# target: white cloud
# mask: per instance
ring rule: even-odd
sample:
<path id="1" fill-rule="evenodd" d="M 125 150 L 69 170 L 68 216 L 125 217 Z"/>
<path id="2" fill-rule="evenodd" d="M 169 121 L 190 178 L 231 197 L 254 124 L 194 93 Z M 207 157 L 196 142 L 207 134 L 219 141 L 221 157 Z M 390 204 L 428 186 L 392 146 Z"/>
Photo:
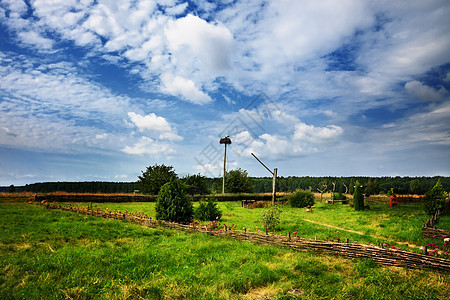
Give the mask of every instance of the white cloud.
<path id="1" fill-rule="evenodd" d="M 160 87 L 161 91 L 162 91 L 172 95 L 181 97 L 193 103 L 200 104 L 205 104 L 211 102 L 212 100 L 209 95 L 200 90 L 192 80 L 184 78 L 179 76 L 175 76 L 168 74 L 164 74 L 161 76 L 162 86 Z"/>
<path id="2" fill-rule="evenodd" d="M 169 124 L 166 120 L 165 118 L 156 116 L 153 112 L 148 115 L 144 116 L 142 116 L 133 112 L 129 112 L 128 115 L 133 123 L 138 127 L 140 131 L 146 131 L 144 130 L 155 131 L 170 131 L 171 129 L 170 125 Z"/>
<path id="3" fill-rule="evenodd" d="M 191 61 L 190 56 L 194 57 L 196 64 L 204 65 L 205 71 L 219 72 L 230 68 L 230 59 L 233 42 L 233 35 L 223 24 L 211 24 L 200 18 L 190 14 L 185 17 L 178 19 L 169 22 L 165 30 L 165 35 L 167 39 L 169 49 L 177 60 L 181 61 L 177 63 L 177 68 L 185 68 L 181 60 L 185 59 Z M 199 66 L 189 64 L 188 68 L 194 68 Z"/>
<path id="4" fill-rule="evenodd" d="M 407 91 L 409 93 L 415 97 L 425 100 L 432 101 L 437 101 L 443 98 L 445 95 L 447 91 L 443 87 L 439 90 L 437 91 L 434 89 L 421 83 L 421 82 L 414 80 L 416 81 L 410 81 L 405 84 L 405 88 Z"/>
<path id="5" fill-rule="evenodd" d="M 35 47 L 47 50 L 52 48 L 53 46 L 53 41 L 50 39 L 41 36 L 40 34 L 33 31 L 28 31 L 26 32 L 20 32 L 18 35 L 22 42 L 27 44 L 34 45 Z"/>
<path id="6" fill-rule="evenodd" d="M 156 116 L 153 112 L 145 116 L 140 115 L 134 112 L 129 112 L 128 115 L 131 120 L 134 124 L 139 130 L 141 132 L 147 132 L 151 134 L 155 134 L 160 140 L 180 141 L 184 139 L 176 133 L 176 129 L 171 126 L 164 117 Z"/>
<path id="7" fill-rule="evenodd" d="M 127 154 L 142 155 L 157 155 L 155 156 L 169 155 L 175 152 L 169 144 L 156 141 L 148 137 L 143 136 L 135 145 L 131 146 L 127 146 L 121 150 Z"/>

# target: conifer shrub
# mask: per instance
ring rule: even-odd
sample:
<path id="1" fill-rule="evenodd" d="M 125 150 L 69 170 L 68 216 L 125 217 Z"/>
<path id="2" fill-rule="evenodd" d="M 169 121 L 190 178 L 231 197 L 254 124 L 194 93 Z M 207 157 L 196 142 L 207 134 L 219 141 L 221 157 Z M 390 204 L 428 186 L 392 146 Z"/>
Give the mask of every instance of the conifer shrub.
<path id="1" fill-rule="evenodd" d="M 305 190 L 297 189 L 293 194 L 289 196 L 289 203 L 291 207 L 295 207 L 300 208 L 309 206 L 313 206 L 315 202 L 315 198 L 314 194 L 310 191 L 309 190 Z"/>
<path id="2" fill-rule="evenodd" d="M 213 221 L 221 219 L 222 213 L 220 210 L 217 205 L 217 201 L 211 196 L 205 200 L 201 200 L 199 203 L 199 206 L 194 209 L 194 218 L 203 221 Z"/>
<path id="3" fill-rule="evenodd" d="M 360 185 L 359 181 L 356 181 L 355 186 L 353 198 L 353 203 L 355 210 L 364 210 L 364 196 L 361 185 Z"/>
<path id="4" fill-rule="evenodd" d="M 434 187 L 427 191 L 425 195 L 425 210 L 427 214 L 431 215 L 438 211 L 442 211 L 443 212 L 445 207 L 447 194 L 444 190 L 444 189 L 439 179 Z"/>
<path id="5" fill-rule="evenodd" d="M 191 221 L 193 216 L 193 206 L 190 200 L 186 194 L 184 185 L 177 179 L 173 177 L 170 181 L 163 185 L 160 190 L 158 194 L 157 201 L 155 206 L 156 214 L 156 218 L 159 220 L 163 220 L 180 223 L 186 223 Z"/>

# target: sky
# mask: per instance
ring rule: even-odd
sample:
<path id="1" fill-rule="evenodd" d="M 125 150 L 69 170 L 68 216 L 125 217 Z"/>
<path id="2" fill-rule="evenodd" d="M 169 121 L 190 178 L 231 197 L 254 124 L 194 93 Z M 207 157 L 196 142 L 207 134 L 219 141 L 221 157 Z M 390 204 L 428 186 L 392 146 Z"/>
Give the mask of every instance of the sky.
<path id="1" fill-rule="evenodd" d="M 156 164 L 171 165 L 180 177 L 199 173 L 209 177 L 222 176 L 224 147 L 218 141 L 227 134 L 233 143 L 227 147 L 227 170 L 241 168 L 254 177 L 272 176 L 253 156 L 252 152 L 271 169 L 278 168 L 278 176 L 450 176 L 450 0 L 373 1 L 347 0 L 248 1 L 106 0 L 0 0 L 0 186 L 52 181 L 134 181 L 149 166 Z"/>

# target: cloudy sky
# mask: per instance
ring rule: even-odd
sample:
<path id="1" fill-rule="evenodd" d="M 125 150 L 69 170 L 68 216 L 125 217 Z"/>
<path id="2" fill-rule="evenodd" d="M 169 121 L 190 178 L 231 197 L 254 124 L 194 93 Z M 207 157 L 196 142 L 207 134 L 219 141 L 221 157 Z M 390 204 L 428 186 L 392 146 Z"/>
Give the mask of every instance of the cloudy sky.
<path id="1" fill-rule="evenodd" d="M 271 168 L 278 168 L 280 176 L 417 176 L 450 175 L 450 2 L 446 0 L 391 1 L 327 0 L 266 1 L 88 0 L 0 0 L 0 185 L 21 184 L 48 181 L 134 181 L 147 166 L 155 164 L 172 165 L 180 176 L 199 173 L 211 177 L 220 176 L 223 162 L 223 145 L 219 145 L 219 138 L 229 135 L 233 143 L 228 148 L 227 169 L 243 168 L 252 176 L 271 175 L 249 154 L 254 153 Z"/>

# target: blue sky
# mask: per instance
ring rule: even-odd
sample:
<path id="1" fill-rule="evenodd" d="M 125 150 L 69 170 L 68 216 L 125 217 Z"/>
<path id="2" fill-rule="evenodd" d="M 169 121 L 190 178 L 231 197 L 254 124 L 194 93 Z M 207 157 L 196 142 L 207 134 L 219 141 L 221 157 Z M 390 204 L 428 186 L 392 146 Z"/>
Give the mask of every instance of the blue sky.
<path id="1" fill-rule="evenodd" d="M 172 165 L 180 176 L 199 173 L 211 177 L 220 176 L 223 162 L 223 146 L 218 144 L 220 138 L 228 134 L 232 140 L 228 153 L 227 169 L 243 168 L 252 176 L 271 175 L 249 154 L 254 153 L 271 168 L 277 168 L 280 176 L 450 176 L 450 1 L 333 1 L 178 1 L 28 0 L 0 0 L 0 185 L 17 185 L 47 181 L 134 181 L 148 165 L 159 164 Z"/>

